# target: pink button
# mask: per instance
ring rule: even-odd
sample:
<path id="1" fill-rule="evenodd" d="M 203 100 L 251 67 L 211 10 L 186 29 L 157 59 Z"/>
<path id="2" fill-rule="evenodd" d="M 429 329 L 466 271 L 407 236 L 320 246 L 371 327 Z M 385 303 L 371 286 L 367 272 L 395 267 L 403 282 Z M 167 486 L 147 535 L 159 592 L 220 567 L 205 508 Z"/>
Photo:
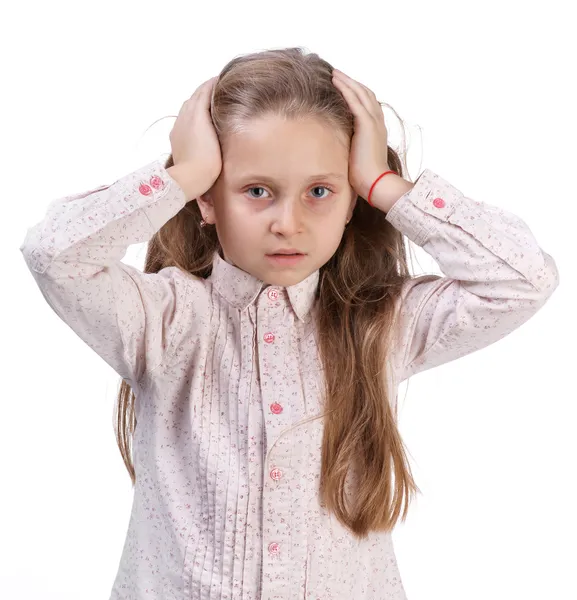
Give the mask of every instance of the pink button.
<path id="1" fill-rule="evenodd" d="M 156 175 L 150 178 L 150 185 L 154 188 L 158 190 L 158 189 L 162 189 L 164 187 L 164 183 L 162 179 L 158 176 Z"/>
<path id="2" fill-rule="evenodd" d="M 271 469 L 270 476 L 271 478 L 276 481 L 280 480 L 282 477 L 282 472 L 280 469 L 276 468 L 275 467 L 272 471 Z"/>
<path id="3" fill-rule="evenodd" d="M 280 550 L 280 546 L 278 543 L 274 542 L 268 545 L 268 551 L 272 554 L 278 554 Z"/>
<path id="4" fill-rule="evenodd" d="M 140 193 L 147 196 L 152 194 L 152 189 L 149 185 L 145 184 L 141 184 L 139 187 L 139 189 Z"/>
<path id="5" fill-rule="evenodd" d="M 434 206 L 438 208 L 443 208 L 445 205 L 445 201 L 441 198 L 435 198 L 433 202 Z"/>
<path id="6" fill-rule="evenodd" d="M 264 339 L 266 343 L 271 343 L 274 341 L 275 337 L 272 333 L 267 333 L 264 335 Z"/>
<path id="7" fill-rule="evenodd" d="M 282 405 L 279 404 L 275 402 L 269 406 L 273 414 L 279 414 L 283 412 L 283 408 Z"/>
<path id="8" fill-rule="evenodd" d="M 270 290 L 269 288 L 268 295 L 269 299 L 273 300 L 277 300 L 279 295 L 278 290 L 271 288 Z"/>

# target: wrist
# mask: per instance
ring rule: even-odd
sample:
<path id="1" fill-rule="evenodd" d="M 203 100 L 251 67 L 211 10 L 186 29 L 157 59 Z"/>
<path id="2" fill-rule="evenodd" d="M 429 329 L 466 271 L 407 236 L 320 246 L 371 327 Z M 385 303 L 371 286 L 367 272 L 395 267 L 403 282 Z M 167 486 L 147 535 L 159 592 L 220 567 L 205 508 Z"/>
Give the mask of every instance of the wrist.
<path id="1" fill-rule="evenodd" d="M 370 200 L 372 205 L 386 213 L 393 207 L 397 200 L 414 187 L 414 184 L 404 179 L 395 173 L 389 173 L 378 181 L 373 189 Z"/>
<path id="2" fill-rule="evenodd" d="M 200 190 L 200 185 L 195 177 L 195 173 L 192 168 L 185 164 L 177 164 L 179 165 L 174 165 L 166 169 L 171 178 L 175 181 L 185 194 L 188 202 L 196 198 L 207 190 Z"/>

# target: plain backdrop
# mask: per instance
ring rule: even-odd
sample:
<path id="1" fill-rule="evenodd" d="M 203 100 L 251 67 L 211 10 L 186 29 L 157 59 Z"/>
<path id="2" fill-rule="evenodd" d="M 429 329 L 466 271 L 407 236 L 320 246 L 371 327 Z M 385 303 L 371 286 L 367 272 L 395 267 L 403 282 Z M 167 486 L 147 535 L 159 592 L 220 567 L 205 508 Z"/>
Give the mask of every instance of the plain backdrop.
<path id="1" fill-rule="evenodd" d="M 132 487 L 115 442 L 112 419 L 119 377 L 50 310 L 18 251 L 28 228 L 41 219 L 51 199 L 108 184 L 170 151 L 169 133 L 183 101 L 234 56 L 268 48 L 303 46 L 363 83 L 394 108 L 406 124 L 410 176 L 414 180 L 424 167 L 433 170 L 472 198 L 502 207 L 521 217 L 559 268 L 561 285 L 541 311 L 505 339 L 471 355 L 413 377 L 399 389 L 401 431 L 410 454 L 413 473 L 422 493 L 411 506 L 408 518 L 392 535 L 408 600 L 512 600 L 576 600 L 577 533 L 575 344 L 576 186 L 575 58 L 577 53 L 570 2 L 403 2 L 210 2 L 102 0 L 98 3 L 36 0 L 3 8 L 1 121 L 2 197 L 2 382 L 0 432 L 0 598 L 14 600 L 107 600 L 118 566 L 132 504 Z M 440 271 L 432 258 L 414 245 L 415 274 Z M 398 149 L 403 140 L 393 114 L 385 110 L 390 145 Z M 146 245 L 131 246 L 124 261 L 143 268 Z"/>

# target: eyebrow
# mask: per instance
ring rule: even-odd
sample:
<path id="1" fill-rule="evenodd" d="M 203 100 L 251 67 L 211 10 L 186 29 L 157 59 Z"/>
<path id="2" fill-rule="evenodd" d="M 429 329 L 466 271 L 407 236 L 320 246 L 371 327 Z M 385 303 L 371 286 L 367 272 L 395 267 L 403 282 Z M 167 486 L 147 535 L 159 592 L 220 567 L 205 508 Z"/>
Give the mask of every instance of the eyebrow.
<path id="1" fill-rule="evenodd" d="M 238 181 L 260 181 L 272 184 L 278 183 L 274 178 L 263 175 L 255 174 L 248 174 L 242 176 L 238 178 Z M 310 181 L 324 179 L 328 179 L 332 178 L 340 180 L 345 180 L 346 177 L 344 175 L 337 173 L 324 173 L 320 174 L 312 175 L 305 180 Z"/>

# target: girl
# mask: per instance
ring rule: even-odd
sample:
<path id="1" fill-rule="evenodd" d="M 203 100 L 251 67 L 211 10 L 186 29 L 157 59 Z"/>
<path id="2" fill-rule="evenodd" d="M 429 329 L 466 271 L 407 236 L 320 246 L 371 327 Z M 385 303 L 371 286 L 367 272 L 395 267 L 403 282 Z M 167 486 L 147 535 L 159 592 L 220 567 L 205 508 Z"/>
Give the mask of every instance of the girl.
<path id="1" fill-rule="evenodd" d="M 56 313 L 123 377 L 118 402 L 117 439 L 134 486 L 134 502 L 125 545 L 110 599 L 140 600 L 197 599 L 335 599 L 400 600 L 406 598 L 390 535 L 397 522 L 404 521 L 415 486 L 396 423 L 398 385 L 408 377 L 486 347 L 522 325 L 543 306 L 560 282 L 556 265 L 518 216 L 468 197 L 428 168 L 412 183 L 405 178 L 400 158 L 388 145 L 383 111 L 373 92 L 315 55 L 292 48 L 236 57 L 183 104 L 170 136 L 172 152 L 167 161 L 157 160 L 107 186 L 53 201 L 43 221 L 29 229 L 21 250 L 44 297 Z M 435 257 L 445 276 L 411 277 L 406 264 L 404 236 Z M 149 241 L 144 273 L 120 262 L 129 245 Z"/>

